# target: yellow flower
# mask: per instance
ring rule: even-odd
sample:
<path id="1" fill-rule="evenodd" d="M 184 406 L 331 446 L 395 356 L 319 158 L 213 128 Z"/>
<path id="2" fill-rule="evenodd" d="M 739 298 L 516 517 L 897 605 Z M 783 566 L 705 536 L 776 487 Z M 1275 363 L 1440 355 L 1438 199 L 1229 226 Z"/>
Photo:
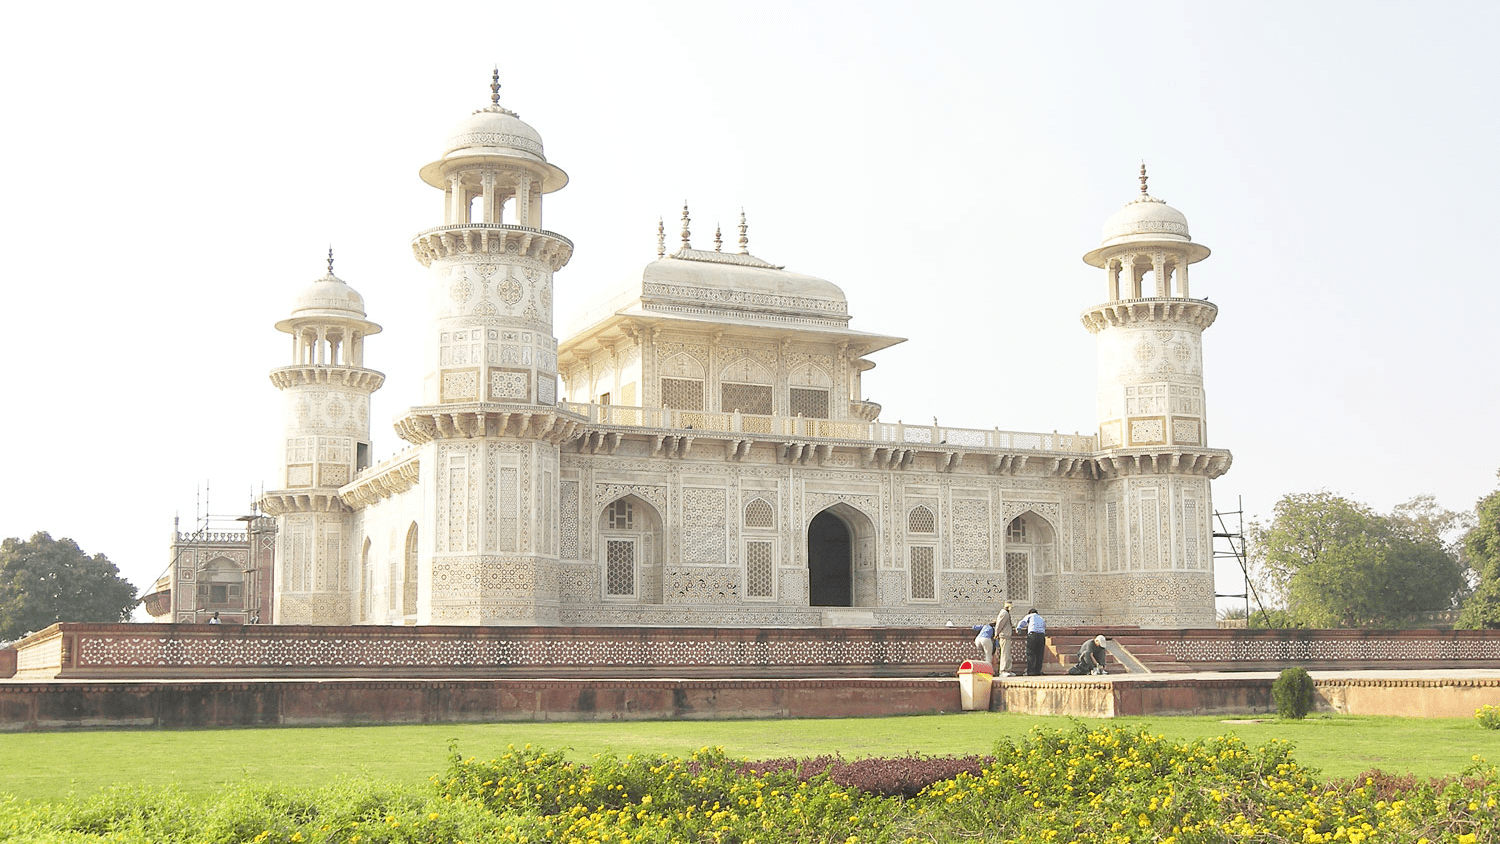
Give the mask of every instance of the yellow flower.
<path id="1" fill-rule="evenodd" d="M 1475 833 L 1465 833 L 1458 836 L 1458 844 L 1476 844 L 1477 836 Z"/>

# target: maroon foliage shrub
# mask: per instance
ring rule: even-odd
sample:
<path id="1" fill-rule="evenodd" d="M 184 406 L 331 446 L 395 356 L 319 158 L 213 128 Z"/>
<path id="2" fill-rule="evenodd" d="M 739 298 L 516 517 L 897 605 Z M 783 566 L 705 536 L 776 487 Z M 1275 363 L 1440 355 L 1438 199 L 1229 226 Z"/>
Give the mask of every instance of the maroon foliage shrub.
<path id="1" fill-rule="evenodd" d="M 741 770 L 747 773 L 752 770 L 762 775 L 790 772 L 803 782 L 825 773 L 835 784 L 877 796 L 911 798 L 928 786 L 965 773 L 976 776 L 993 761 L 992 757 L 975 755 L 960 757 L 933 757 L 916 755 L 886 758 L 870 758 L 847 761 L 838 756 L 826 755 L 803 759 L 783 758 L 741 763 Z"/>

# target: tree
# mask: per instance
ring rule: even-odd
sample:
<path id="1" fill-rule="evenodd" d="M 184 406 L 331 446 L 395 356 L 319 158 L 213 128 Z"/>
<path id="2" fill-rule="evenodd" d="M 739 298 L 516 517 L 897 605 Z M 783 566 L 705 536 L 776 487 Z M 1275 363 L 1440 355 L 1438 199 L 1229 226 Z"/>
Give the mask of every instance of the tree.
<path id="1" fill-rule="evenodd" d="M 1251 525 L 1252 556 L 1268 588 L 1281 599 L 1290 619 L 1301 626 L 1328 627 L 1400 626 L 1417 613 L 1451 608 L 1466 583 L 1458 560 L 1443 539 L 1443 527 L 1459 517 L 1437 509 L 1430 500 L 1416 499 L 1384 517 L 1364 505 L 1326 492 L 1285 495 L 1276 505 L 1270 526 Z"/>
<path id="2" fill-rule="evenodd" d="M 54 540 L 47 532 L 38 532 L 28 541 L 8 537 L 0 545 L 0 640 L 14 639 L 61 621 L 117 622 L 127 619 L 136 602 L 136 588 L 120 576 L 118 568 L 100 553 L 90 557 L 71 539 Z"/>
<path id="3" fill-rule="evenodd" d="M 1463 545 L 1471 569 L 1478 574 L 1478 586 L 1464 604 L 1457 626 L 1468 628 L 1500 628 L 1500 489 L 1479 500 L 1476 506 L 1474 524 L 1464 536 Z"/>

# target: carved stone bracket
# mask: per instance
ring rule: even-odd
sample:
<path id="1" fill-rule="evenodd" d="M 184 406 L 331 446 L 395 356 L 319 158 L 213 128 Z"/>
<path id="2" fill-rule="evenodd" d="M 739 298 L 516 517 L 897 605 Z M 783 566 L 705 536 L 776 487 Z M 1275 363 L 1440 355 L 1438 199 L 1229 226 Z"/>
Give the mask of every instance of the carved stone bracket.
<path id="1" fill-rule="evenodd" d="M 422 444 L 437 439 L 471 439 L 489 437 L 503 437 L 538 440 L 557 445 L 577 437 L 583 424 L 582 419 L 573 414 L 549 408 L 487 404 L 449 407 L 420 407 L 411 409 L 395 423 L 395 430 L 403 439 L 414 444 Z"/>
<path id="2" fill-rule="evenodd" d="M 351 508 L 345 504 L 336 491 L 323 491 L 299 492 L 279 491 L 269 492 L 262 496 L 258 503 L 261 511 L 271 516 L 280 516 L 285 514 L 307 512 L 319 512 L 340 513 L 349 512 Z"/>
<path id="3" fill-rule="evenodd" d="M 1202 330 L 1212 325 L 1217 315 L 1217 306 L 1205 300 L 1172 298 L 1126 300 L 1099 305 L 1081 315 L 1084 326 L 1091 333 L 1097 333 L 1107 327 L 1115 327 L 1143 323 L 1172 323 L 1189 325 Z"/>
<path id="4" fill-rule="evenodd" d="M 340 497 L 353 507 L 365 507 L 385 498 L 410 490 L 417 484 L 420 476 L 420 464 L 415 450 L 385 465 L 378 466 L 356 478 L 353 482 L 340 489 Z"/>
<path id="5" fill-rule="evenodd" d="M 385 376 L 380 372 L 361 368 L 332 365 L 304 365 L 278 368 L 270 372 L 270 380 L 279 390 L 294 386 L 315 385 L 331 385 L 373 392 L 381 387 Z"/>
<path id="6" fill-rule="evenodd" d="M 1215 479 L 1227 472 L 1232 462 L 1232 457 L 1229 452 L 1222 450 L 1196 449 L 1192 450 L 1143 450 L 1119 451 L 1099 456 L 1097 460 L 1099 478 L 1108 479 L 1125 476 L 1167 474 L 1200 476 Z"/>
<path id="7" fill-rule="evenodd" d="M 427 267 L 435 260 L 471 255 L 509 255 L 528 258 L 547 264 L 554 272 L 569 263 L 573 250 L 573 243 L 561 234 L 511 225 L 471 223 L 438 227 L 418 234 L 411 244 L 417 260 Z"/>

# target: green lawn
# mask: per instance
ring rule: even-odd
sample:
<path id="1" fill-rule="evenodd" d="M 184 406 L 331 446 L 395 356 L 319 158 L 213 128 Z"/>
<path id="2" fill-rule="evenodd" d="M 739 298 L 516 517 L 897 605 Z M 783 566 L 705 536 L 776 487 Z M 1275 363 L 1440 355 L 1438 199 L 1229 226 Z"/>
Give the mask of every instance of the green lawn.
<path id="1" fill-rule="evenodd" d="M 731 756 L 761 758 L 839 753 L 848 758 L 908 754 L 940 755 L 987 754 L 998 738 L 1023 736 L 1033 725 L 1064 726 L 1074 719 L 1097 725 L 1101 720 L 980 713 L 862 719 L 517 723 L 170 731 L 104 731 L 0 734 L 0 791 L 24 798 L 57 799 L 72 793 L 87 794 L 116 783 L 175 784 L 188 793 L 210 791 L 222 784 L 246 779 L 304 789 L 346 775 L 415 783 L 443 771 L 451 739 L 466 756 L 491 757 L 511 743 L 566 749 L 578 759 L 602 752 L 684 755 L 702 746 L 723 745 Z M 1327 777 L 1349 777 L 1371 768 L 1430 777 L 1459 773 L 1474 755 L 1500 761 L 1500 731 L 1482 730 L 1474 719 L 1420 719 L 1315 715 L 1302 722 L 1273 720 L 1252 724 L 1226 724 L 1214 717 L 1166 717 L 1118 720 L 1179 741 L 1232 733 L 1254 746 L 1276 737 L 1294 742 L 1298 762 L 1321 769 Z"/>

